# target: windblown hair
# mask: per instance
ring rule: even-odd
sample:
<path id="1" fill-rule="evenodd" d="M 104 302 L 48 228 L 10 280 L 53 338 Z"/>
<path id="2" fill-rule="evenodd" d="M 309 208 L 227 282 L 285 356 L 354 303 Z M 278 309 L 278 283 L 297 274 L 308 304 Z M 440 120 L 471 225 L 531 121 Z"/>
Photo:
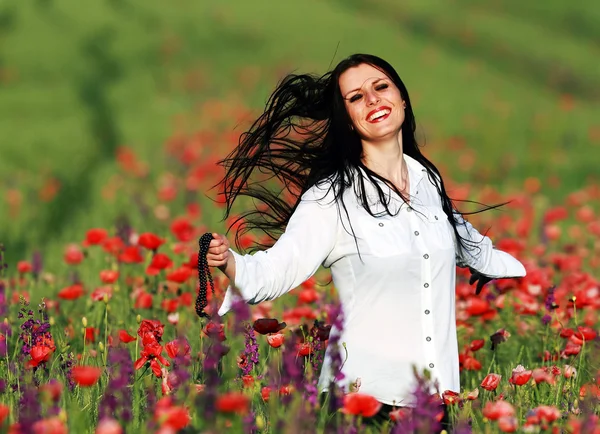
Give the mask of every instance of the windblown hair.
<path id="1" fill-rule="evenodd" d="M 403 152 L 418 161 L 425 167 L 441 198 L 443 210 L 452 226 L 460 249 L 467 247 L 470 242 L 459 235 L 453 211 L 458 212 L 447 194 L 440 172 L 420 151 L 415 135 L 416 124 L 408 91 L 394 68 L 380 57 L 364 54 L 354 54 L 343 60 L 331 71 L 320 77 L 309 74 L 290 74 L 280 82 L 266 104 L 265 111 L 240 138 L 239 146 L 218 163 L 226 168 L 224 177 L 220 182 L 226 203 L 225 220 L 231 215 L 234 202 L 241 196 L 250 197 L 256 208 L 240 214 L 230 227 L 236 226 L 235 244 L 240 248 L 240 237 L 249 231 L 260 230 L 268 236 L 268 240 L 258 244 L 253 250 L 270 247 L 284 230 L 303 193 L 320 181 L 332 179 L 336 199 L 346 211 L 343 196 L 346 189 L 353 186 L 362 206 L 373 216 L 367 199 L 363 177 L 355 183 L 356 171 L 361 167 L 375 187 L 387 213 L 393 215 L 386 203 L 385 194 L 376 180 L 382 181 L 404 198 L 392 182 L 372 171 L 363 164 L 363 151 L 360 137 L 353 129 L 339 86 L 340 75 L 348 69 L 363 64 L 368 64 L 384 72 L 397 86 L 406 105 L 402 133 Z"/>

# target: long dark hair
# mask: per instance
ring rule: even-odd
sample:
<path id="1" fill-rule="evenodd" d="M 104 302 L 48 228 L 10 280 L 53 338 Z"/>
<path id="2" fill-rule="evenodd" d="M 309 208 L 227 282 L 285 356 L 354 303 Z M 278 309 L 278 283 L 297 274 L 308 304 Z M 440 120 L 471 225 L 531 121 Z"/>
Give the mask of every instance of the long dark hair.
<path id="1" fill-rule="evenodd" d="M 366 54 L 354 54 L 341 61 L 333 70 L 319 77 L 311 74 L 289 74 L 280 82 L 266 104 L 265 111 L 240 138 L 239 146 L 218 163 L 225 168 L 225 174 L 220 183 L 226 204 L 225 220 L 231 215 L 234 202 L 241 196 L 249 197 L 255 206 L 238 216 L 229 228 L 236 227 L 235 245 L 240 248 L 240 236 L 252 230 L 262 230 L 269 238 L 258 243 L 252 250 L 269 247 L 274 243 L 285 228 L 303 193 L 320 181 L 332 179 L 336 199 L 346 211 L 343 199 L 344 191 L 353 185 L 362 206 L 372 215 L 366 195 L 364 181 L 354 183 L 356 170 L 362 168 L 375 187 L 387 213 L 392 215 L 385 200 L 385 195 L 376 179 L 388 185 L 404 200 L 403 196 L 392 182 L 372 171 L 362 163 L 363 152 L 360 136 L 354 131 L 339 88 L 339 76 L 348 69 L 363 64 L 368 64 L 384 72 L 397 86 L 406 105 L 402 133 L 403 152 L 423 165 L 441 197 L 442 207 L 452 226 L 460 249 L 469 248 L 475 244 L 460 237 L 453 211 L 457 211 L 447 194 L 439 169 L 421 153 L 415 136 L 416 124 L 407 88 L 391 65 L 381 58 Z"/>

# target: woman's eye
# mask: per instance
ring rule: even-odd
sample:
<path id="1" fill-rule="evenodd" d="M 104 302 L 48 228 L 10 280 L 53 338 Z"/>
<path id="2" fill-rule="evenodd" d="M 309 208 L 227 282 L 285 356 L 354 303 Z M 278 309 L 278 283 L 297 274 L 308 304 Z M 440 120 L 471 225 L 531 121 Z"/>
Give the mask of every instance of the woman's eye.
<path id="1" fill-rule="evenodd" d="M 362 98 L 362 95 L 358 94 L 356 94 L 349 99 L 349 100 L 351 103 L 357 101 L 361 98 Z"/>
<path id="2" fill-rule="evenodd" d="M 378 91 L 384 90 L 388 88 L 389 87 L 388 84 L 381 84 L 377 86 L 376 89 Z"/>

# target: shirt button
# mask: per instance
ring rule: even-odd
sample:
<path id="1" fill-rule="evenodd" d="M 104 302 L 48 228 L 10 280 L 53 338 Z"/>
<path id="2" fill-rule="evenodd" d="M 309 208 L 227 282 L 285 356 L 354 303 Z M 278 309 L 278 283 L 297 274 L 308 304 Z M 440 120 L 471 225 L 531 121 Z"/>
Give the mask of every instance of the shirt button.
<path id="1" fill-rule="evenodd" d="M 434 368 L 434 364 L 432 363 L 430 363 L 429 366 L 430 368 Z"/>
<path id="2" fill-rule="evenodd" d="M 431 337 L 427 336 L 429 337 L 426 337 L 426 341 L 430 342 L 431 341 Z"/>
<path id="3" fill-rule="evenodd" d="M 428 282 L 427 284 L 426 282 L 424 285 L 425 288 L 428 288 L 429 286 Z"/>
<path id="4" fill-rule="evenodd" d="M 427 315 L 430 314 L 430 310 L 426 310 L 423 312 Z"/>
<path id="5" fill-rule="evenodd" d="M 418 233 L 420 232 L 416 231 L 414 232 L 415 236 L 418 236 L 420 234 Z"/>
<path id="6" fill-rule="evenodd" d="M 429 259 L 429 255 L 427 254 L 426 253 L 423 257 L 425 258 L 423 259 Z"/>
<path id="7" fill-rule="evenodd" d="M 407 210 L 407 212 L 412 212 L 412 208 L 409 207 Z"/>
<path id="8" fill-rule="evenodd" d="M 385 225 L 383 223 L 379 223 L 379 226 L 382 227 Z"/>

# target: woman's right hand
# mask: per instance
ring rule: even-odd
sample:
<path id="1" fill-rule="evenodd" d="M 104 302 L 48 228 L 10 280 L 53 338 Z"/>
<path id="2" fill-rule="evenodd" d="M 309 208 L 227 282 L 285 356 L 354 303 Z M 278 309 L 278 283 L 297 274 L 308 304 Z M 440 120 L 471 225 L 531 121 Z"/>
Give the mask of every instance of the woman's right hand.
<path id="1" fill-rule="evenodd" d="M 235 259 L 229 250 L 230 246 L 229 242 L 225 236 L 217 233 L 212 233 L 213 239 L 211 240 L 207 254 L 207 262 L 209 267 L 217 267 L 228 277 L 231 282 L 235 282 Z"/>

